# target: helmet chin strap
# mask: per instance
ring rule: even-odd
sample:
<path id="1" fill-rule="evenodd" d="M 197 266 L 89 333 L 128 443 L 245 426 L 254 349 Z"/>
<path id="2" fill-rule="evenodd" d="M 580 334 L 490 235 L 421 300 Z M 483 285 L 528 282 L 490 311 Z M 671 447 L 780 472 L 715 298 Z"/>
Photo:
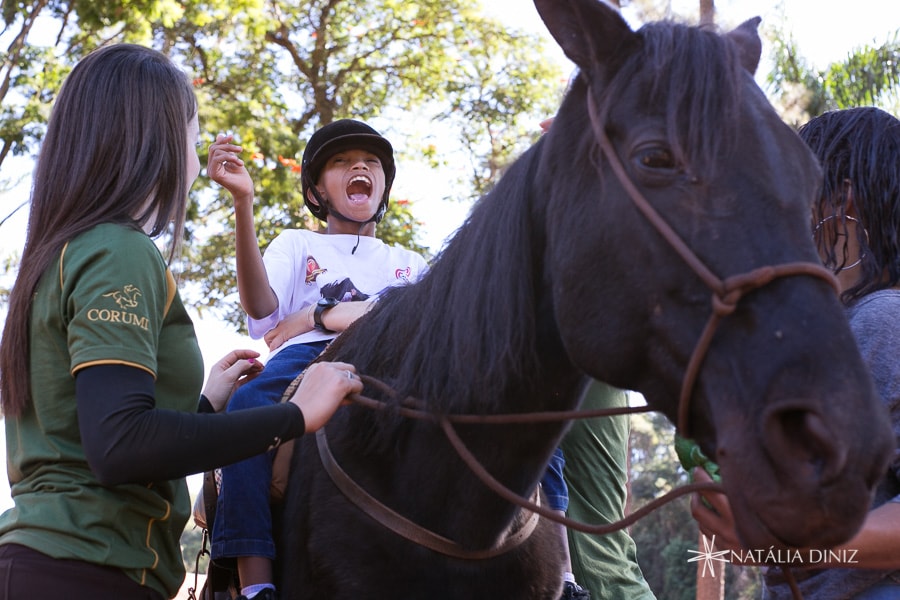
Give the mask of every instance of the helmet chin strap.
<path id="1" fill-rule="evenodd" d="M 364 221 L 360 221 L 347 217 L 338 211 L 323 197 L 319 193 L 317 189 L 314 187 L 311 189 L 315 197 L 319 202 L 321 207 L 325 209 L 327 213 L 332 215 L 343 222 L 359 224 L 359 228 L 357 232 L 357 241 L 350 254 L 355 254 L 360 242 L 361 232 L 369 223 L 378 223 L 381 210 L 381 203 L 376 209 L 373 215 L 368 219 Z"/>

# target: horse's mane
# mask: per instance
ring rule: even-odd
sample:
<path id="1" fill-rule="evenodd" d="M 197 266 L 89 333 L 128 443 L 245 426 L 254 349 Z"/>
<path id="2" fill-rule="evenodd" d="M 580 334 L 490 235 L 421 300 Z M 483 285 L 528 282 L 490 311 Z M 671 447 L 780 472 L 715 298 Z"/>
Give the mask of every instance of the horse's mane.
<path id="1" fill-rule="evenodd" d="M 574 81 L 552 126 L 557 130 L 552 154 L 543 139 L 514 162 L 493 190 L 480 200 L 420 282 L 388 291 L 368 315 L 333 342 L 327 358 L 352 361 L 362 373 L 383 379 L 403 395 L 412 395 L 439 411 L 491 412 L 493 405 L 512 389 L 531 392 L 542 373 L 537 346 L 547 356 L 546 343 L 555 344 L 557 339 L 536 328 L 544 242 L 542 224 L 549 186 L 561 178 L 603 179 L 586 157 L 596 148 L 586 109 L 588 77 L 596 74 L 582 72 Z M 722 146 L 736 138 L 740 91 L 749 76 L 740 64 L 736 45 L 711 31 L 669 22 L 649 24 L 639 31 L 641 51 L 624 59 L 613 77 L 593 93 L 601 120 L 605 120 L 630 85 L 642 85 L 641 96 L 656 111 L 663 111 L 672 150 L 688 165 L 711 165 Z M 549 349 L 560 355 L 556 369 L 566 362 L 561 346 Z M 535 177 L 540 170 L 543 178 L 539 187 Z"/>
<path id="2" fill-rule="evenodd" d="M 388 290 L 366 317 L 342 334 L 332 345 L 327 358 L 352 361 L 362 373 L 383 379 L 403 395 L 412 395 L 426 402 L 433 411 L 488 412 L 512 382 L 534 377 L 539 367 L 535 347 L 536 332 L 534 315 L 536 262 L 542 244 L 532 229 L 531 200 L 532 181 L 540 153 L 540 142 L 516 161 L 492 191 L 475 204 L 468 217 L 433 262 L 428 272 L 417 283 Z"/>

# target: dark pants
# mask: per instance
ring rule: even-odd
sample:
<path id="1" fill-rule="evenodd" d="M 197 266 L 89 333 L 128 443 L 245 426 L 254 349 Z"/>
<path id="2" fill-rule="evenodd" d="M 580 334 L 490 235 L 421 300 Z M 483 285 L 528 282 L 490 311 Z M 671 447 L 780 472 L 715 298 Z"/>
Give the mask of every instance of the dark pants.
<path id="1" fill-rule="evenodd" d="M 99 600 L 165 600 L 162 594 L 130 579 L 118 569 L 76 560 L 56 559 L 21 545 L 13 544 L 0 545 L 0 600 L 48 600 L 65 598 Z"/>

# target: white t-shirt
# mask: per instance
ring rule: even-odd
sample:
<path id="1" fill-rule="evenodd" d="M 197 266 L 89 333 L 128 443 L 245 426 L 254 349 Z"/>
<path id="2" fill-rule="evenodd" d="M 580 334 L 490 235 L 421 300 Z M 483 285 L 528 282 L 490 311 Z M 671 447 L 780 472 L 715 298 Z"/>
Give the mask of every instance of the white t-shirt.
<path id="1" fill-rule="evenodd" d="M 248 318 L 248 328 L 252 338 L 258 339 L 289 315 L 308 307 L 324 297 L 336 298 L 340 301 L 359 301 L 376 298 L 386 288 L 409 283 L 418 279 L 427 268 L 425 260 L 418 254 L 407 249 L 391 246 L 374 237 L 343 234 L 324 234 L 302 229 L 288 229 L 279 234 L 266 249 L 263 258 L 271 287 L 279 302 L 275 312 L 261 319 Z M 326 340 L 336 337 L 336 333 L 316 329 L 291 339 L 271 353 L 293 344 Z"/>

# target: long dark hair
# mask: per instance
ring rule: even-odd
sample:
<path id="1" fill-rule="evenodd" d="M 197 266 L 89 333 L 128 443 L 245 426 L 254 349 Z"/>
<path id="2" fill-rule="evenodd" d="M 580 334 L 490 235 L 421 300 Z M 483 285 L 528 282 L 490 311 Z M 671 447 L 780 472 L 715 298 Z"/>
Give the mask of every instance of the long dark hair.
<path id="1" fill-rule="evenodd" d="M 861 107 L 828 112 L 811 120 L 799 130 L 800 135 L 818 157 L 823 169 L 823 187 L 814 207 L 814 224 L 818 224 L 817 243 L 821 254 L 826 257 L 825 265 L 837 272 L 847 265 L 846 227 L 856 226 L 861 255 L 861 278 L 858 284 L 844 291 L 841 298 L 847 305 L 874 291 L 895 286 L 900 282 L 900 120 L 880 109 L 873 107 Z M 846 218 L 849 198 L 851 190 L 858 223 Z M 837 250 L 834 243 L 843 234 L 844 246 Z"/>
<path id="2" fill-rule="evenodd" d="M 0 403 L 6 416 L 18 416 L 30 402 L 29 334 L 32 299 L 42 275 L 68 241 L 101 223 L 121 223 L 141 230 L 149 225 L 150 236 L 157 237 L 171 229 L 170 261 L 175 254 L 182 239 L 189 181 L 186 170 L 188 146 L 187 124 L 197 111 L 196 97 L 188 77 L 163 54 L 138 45 L 119 44 L 102 47 L 88 55 L 70 73 L 56 98 L 34 173 L 27 236 L 0 343 Z"/>

